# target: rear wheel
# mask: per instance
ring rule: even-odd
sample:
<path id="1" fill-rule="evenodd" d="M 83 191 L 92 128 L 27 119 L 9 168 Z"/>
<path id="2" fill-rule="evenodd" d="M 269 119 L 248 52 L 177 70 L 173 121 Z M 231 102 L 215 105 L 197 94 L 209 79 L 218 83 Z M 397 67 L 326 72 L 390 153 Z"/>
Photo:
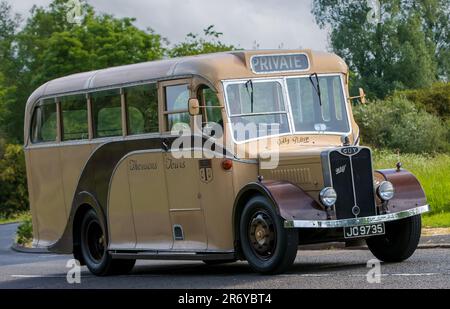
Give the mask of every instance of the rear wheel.
<path id="1" fill-rule="evenodd" d="M 250 265 L 255 271 L 266 274 L 275 274 L 285 272 L 293 263 L 297 254 L 298 240 L 298 232 L 294 229 L 285 229 L 282 220 L 276 212 L 271 202 L 266 198 L 262 196 L 256 196 L 249 200 L 245 206 L 241 216 L 239 229 L 242 252 Z"/>
<path id="2" fill-rule="evenodd" d="M 406 260 L 413 254 L 417 247 L 421 236 L 421 216 L 419 215 L 397 221 L 386 223 L 386 231 L 385 235 L 368 238 L 366 241 L 368 247 L 375 257 L 380 260 L 386 262 L 400 262 Z"/>
<path id="3" fill-rule="evenodd" d="M 81 253 L 86 265 L 91 272 L 96 275 L 101 276 L 116 274 L 121 274 L 128 273 L 134 266 L 136 260 L 114 260 L 107 251 L 107 246 L 104 229 L 94 210 L 89 210 L 84 217 L 81 224 Z"/>

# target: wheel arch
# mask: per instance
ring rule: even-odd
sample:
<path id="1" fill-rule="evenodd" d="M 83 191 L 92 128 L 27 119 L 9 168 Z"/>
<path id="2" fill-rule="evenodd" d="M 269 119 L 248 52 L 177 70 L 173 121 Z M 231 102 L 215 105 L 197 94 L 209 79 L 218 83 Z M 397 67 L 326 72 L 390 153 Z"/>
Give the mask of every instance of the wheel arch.
<path id="1" fill-rule="evenodd" d="M 390 200 L 387 205 L 391 212 L 397 212 L 406 210 L 417 207 L 423 206 L 427 204 L 427 199 L 424 191 L 420 183 L 414 174 L 403 168 L 399 170 L 395 169 L 383 169 L 374 171 L 383 176 L 385 180 L 389 181 L 393 184 L 395 192 L 393 199 Z"/>
<path id="2" fill-rule="evenodd" d="M 240 252 L 239 239 L 239 224 L 243 208 L 250 199 L 257 195 L 265 196 L 273 204 L 278 215 L 285 220 L 327 220 L 327 215 L 325 209 L 297 185 L 286 181 L 277 181 L 265 180 L 260 182 L 253 182 L 248 184 L 241 188 L 235 199 L 233 210 L 233 231 L 235 248 L 238 253 Z"/>

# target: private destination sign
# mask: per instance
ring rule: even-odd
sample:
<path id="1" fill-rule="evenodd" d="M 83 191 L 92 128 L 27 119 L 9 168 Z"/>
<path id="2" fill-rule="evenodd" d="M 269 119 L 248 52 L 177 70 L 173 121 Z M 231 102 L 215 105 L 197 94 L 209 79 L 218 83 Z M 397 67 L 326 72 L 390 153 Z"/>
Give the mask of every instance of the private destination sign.
<path id="1" fill-rule="evenodd" d="M 251 66 L 254 73 L 266 73 L 281 72 L 300 71 L 304 71 L 309 69 L 309 61 L 307 55 L 303 54 L 281 54 L 279 55 L 256 55 L 251 58 Z"/>

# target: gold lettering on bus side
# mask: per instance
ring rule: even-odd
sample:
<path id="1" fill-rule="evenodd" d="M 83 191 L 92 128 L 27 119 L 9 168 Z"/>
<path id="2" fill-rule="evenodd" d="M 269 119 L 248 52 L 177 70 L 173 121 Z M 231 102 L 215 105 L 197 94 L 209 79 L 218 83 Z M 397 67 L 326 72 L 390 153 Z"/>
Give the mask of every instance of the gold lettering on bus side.
<path id="1" fill-rule="evenodd" d="M 158 166 L 156 162 L 150 162 L 140 163 L 136 160 L 130 160 L 129 163 L 129 170 L 132 171 L 154 170 L 155 170 L 159 167 Z"/>
<path id="2" fill-rule="evenodd" d="M 180 161 L 177 161 L 171 158 L 166 158 L 166 163 L 165 165 L 166 169 L 182 169 L 186 168 L 186 163 L 184 160 Z"/>
<path id="3" fill-rule="evenodd" d="M 292 137 L 283 137 L 279 138 L 278 142 L 278 145 L 282 145 L 299 144 L 308 144 L 312 141 L 311 140 L 309 136 L 294 136 Z"/>

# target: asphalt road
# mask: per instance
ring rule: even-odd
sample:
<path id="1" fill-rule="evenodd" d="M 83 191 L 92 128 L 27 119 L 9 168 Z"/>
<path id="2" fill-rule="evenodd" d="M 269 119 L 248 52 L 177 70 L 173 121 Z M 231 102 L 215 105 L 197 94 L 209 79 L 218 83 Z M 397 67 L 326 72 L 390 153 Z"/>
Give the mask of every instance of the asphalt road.
<path id="1" fill-rule="evenodd" d="M 14 233 L 17 228 L 17 224 L 0 225 L 0 288 L 158 288 L 306 288 L 450 288 L 450 249 L 420 249 L 407 261 L 397 264 L 381 264 L 381 283 L 367 283 L 367 261 L 374 258 L 368 250 L 334 250 L 314 251 L 299 250 L 294 267 L 286 274 L 274 276 L 264 276 L 253 273 L 246 262 L 238 262 L 224 265 L 208 266 L 200 262 L 168 261 L 139 261 L 130 275 L 113 277 L 96 277 L 90 274 L 84 266 L 81 270 L 81 283 L 69 284 L 66 279 L 67 270 L 66 262 L 73 257 L 49 254 L 18 253 L 10 249 Z"/>

